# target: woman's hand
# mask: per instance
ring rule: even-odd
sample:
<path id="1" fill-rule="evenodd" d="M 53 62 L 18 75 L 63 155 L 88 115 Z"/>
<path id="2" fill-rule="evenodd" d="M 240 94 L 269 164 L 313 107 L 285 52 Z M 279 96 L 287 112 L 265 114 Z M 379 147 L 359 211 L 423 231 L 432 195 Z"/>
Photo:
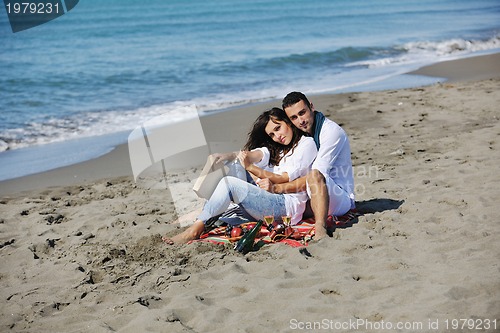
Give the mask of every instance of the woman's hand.
<path id="1" fill-rule="evenodd" d="M 246 169 L 248 169 L 251 164 L 252 166 L 252 164 L 249 153 L 248 151 L 240 151 L 237 156 L 238 159 L 241 165 Z"/>

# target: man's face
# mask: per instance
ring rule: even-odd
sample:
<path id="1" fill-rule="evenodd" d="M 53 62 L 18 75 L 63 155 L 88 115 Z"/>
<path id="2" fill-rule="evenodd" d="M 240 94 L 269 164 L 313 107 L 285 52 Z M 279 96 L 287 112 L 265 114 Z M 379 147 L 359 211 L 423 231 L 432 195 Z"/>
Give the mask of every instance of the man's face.
<path id="1" fill-rule="evenodd" d="M 313 127 L 314 121 L 314 108 L 312 104 L 310 108 L 306 105 L 304 101 L 300 100 L 299 102 L 288 107 L 284 110 L 289 118 L 296 127 L 303 131 L 307 133 L 312 134 Z"/>

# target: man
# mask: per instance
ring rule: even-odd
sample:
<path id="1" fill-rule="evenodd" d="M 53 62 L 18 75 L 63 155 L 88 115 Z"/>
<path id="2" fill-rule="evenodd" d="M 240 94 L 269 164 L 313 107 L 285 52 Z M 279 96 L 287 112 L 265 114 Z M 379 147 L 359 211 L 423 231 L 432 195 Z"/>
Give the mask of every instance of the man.
<path id="1" fill-rule="evenodd" d="M 326 222 L 328 215 L 341 216 L 354 207 L 354 183 L 350 147 L 348 138 L 344 130 L 337 124 L 324 116 L 321 112 L 315 111 L 313 106 L 304 94 L 299 92 L 291 92 L 283 99 L 282 107 L 293 124 L 308 135 L 314 138 L 318 151 L 317 156 L 312 166 L 312 170 L 307 176 L 299 178 L 292 182 L 281 184 L 273 184 L 266 180 L 261 180 L 260 185 L 275 193 L 290 193 L 307 189 L 310 199 L 310 203 L 315 219 L 315 239 L 319 240 L 327 235 Z"/>

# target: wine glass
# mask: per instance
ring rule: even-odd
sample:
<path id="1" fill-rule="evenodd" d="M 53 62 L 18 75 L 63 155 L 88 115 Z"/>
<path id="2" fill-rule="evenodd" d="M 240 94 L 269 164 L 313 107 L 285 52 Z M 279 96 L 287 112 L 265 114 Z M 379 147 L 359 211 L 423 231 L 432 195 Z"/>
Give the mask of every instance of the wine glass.
<path id="1" fill-rule="evenodd" d="M 270 226 L 271 227 L 274 222 L 274 216 L 272 215 L 265 215 L 264 217 L 264 221 L 265 221 L 269 229 Z"/>
<path id="2" fill-rule="evenodd" d="M 287 215 L 283 216 L 282 217 L 282 221 L 285 226 L 285 227 L 289 227 L 291 224 L 291 216 Z"/>

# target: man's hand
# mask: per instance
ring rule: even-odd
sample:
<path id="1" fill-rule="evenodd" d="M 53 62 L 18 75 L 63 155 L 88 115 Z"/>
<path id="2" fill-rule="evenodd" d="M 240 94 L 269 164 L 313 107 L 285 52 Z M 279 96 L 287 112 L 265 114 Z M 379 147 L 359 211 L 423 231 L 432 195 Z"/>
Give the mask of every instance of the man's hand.
<path id="1" fill-rule="evenodd" d="M 274 193 L 274 185 L 271 181 L 270 179 L 266 178 L 262 179 L 258 179 L 256 182 L 257 185 L 261 188 L 271 193 Z"/>

